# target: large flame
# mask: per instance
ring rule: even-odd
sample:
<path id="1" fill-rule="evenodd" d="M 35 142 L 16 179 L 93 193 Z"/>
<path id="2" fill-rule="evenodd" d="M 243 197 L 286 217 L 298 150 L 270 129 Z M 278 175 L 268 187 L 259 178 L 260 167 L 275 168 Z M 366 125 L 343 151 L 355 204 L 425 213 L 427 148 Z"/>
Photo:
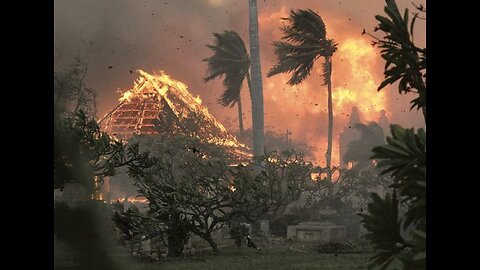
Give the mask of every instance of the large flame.
<path id="1" fill-rule="evenodd" d="M 346 39 L 339 47 L 337 52 L 340 59 L 350 65 L 351 71 L 348 78 L 348 84 L 346 83 L 342 86 L 334 86 L 332 94 L 334 109 L 334 114 L 345 110 L 354 106 L 358 107 L 365 117 L 370 121 L 376 120 L 378 113 L 386 107 L 385 93 L 376 91 L 378 85 L 372 73 L 372 68 L 376 57 L 374 48 L 368 44 L 366 40 L 362 39 Z M 334 68 L 334 74 L 331 76 L 336 76 Z"/>

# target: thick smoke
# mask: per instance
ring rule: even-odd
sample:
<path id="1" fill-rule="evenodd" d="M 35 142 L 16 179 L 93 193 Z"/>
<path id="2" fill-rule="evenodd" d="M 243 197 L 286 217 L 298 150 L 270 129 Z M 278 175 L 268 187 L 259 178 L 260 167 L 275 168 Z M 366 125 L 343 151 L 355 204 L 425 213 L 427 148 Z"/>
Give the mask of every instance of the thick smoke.
<path id="1" fill-rule="evenodd" d="M 206 66 L 202 59 L 210 56 L 211 52 L 205 45 L 212 42 L 212 33 L 227 30 L 237 31 L 248 45 L 248 1 L 241 0 L 55 0 L 55 70 L 62 70 L 77 57 L 88 64 L 86 85 L 98 91 L 98 116 L 101 117 L 117 104 L 120 95 L 118 91 L 127 91 L 137 77 L 136 68 L 149 72 L 162 69 L 173 78 L 184 82 L 195 96 L 199 95 L 212 114 L 222 122 L 237 118 L 236 109 L 224 108 L 216 102 L 222 91 L 221 81 L 203 82 Z M 294 139 L 306 141 L 317 148 L 317 159 L 322 162 L 326 144 L 327 123 L 326 100 L 326 87 L 322 86 L 321 67 L 322 59 L 317 63 L 311 76 L 303 83 L 294 87 L 286 85 L 289 76 L 281 75 L 266 79 L 266 73 L 276 60 L 270 43 L 281 38 L 282 17 L 286 17 L 291 8 L 311 8 L 322 16 L 327 26 L 327 35 L 338 43 L 339 50 L 333 60 L 333 84 L 335 104 L 335 123 L 334 133 L 335 139 L 347 124 L 353 104 L 360 108 L 364 121 L 378 121 L 382 109 L 386 110 L 390 121 L 406 126 L 423 127 L 424 121 L 420 112 L 409 111 L 411 96 L 399 96 L 396 85 L 377 94 L 375 90 L 383 78 L 382 71 L 384 65 L 377 49 L 370 46 L 370 40 L 361 34 L 363 28 L 372 32 L 375 23 L 374 15 L 383 13 L 384 1 L 346 0 L 342 1 L 284 0 L 258 0 L 260 33 L 262 74 L 264 78 L 265 120 L 266 129 L 284 133 L 289 128 Z M 242 99 L 244 105 L 245 123 L 247 127 L 251 125 L 251 114 L 248 92 L 245 84 Z M 415 34 L 415 40 L 421 45 L 425 45 L 425 30 L 423 22 L 418 22 L 418 30 Z M 399 7 L 413 9 L 410 0 L 398 1 Z M 334 142 L 333 164 L 338 163 L 337 138 Z M 225 123 L 229 126 L 236 126 L 236 123 Z"/>

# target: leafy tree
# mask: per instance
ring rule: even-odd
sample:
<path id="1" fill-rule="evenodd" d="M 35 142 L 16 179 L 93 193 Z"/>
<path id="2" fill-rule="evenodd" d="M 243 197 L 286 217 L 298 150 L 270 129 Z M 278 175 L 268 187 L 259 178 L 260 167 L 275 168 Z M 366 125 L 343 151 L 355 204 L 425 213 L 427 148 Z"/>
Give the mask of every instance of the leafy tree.
<path id="1" fill-rule="evenodd" d="M 215 40 L 213 45 L 207 45 L 214 53 L 214 55 L 204 60 L 208 64 L 207 75 L 204 80 L 207 82 L 219 76 L 224 76 L 223 84 L 225 88 L 225 90 L 218 102 L 225 107 L 229 106 L 232 107 L 237 104 L 238 110 L 239 130 L 242 135 L 244 131 L 242 106 L 241 99 L 241 88 L 246 77 L 251 97 L 251 83 L 249 71 L 250 65 L 250 59 L 243 41 L 236 31 L 224 31 L 223 34 L 214 33 Z"/>
<path id="2" fill-rule="evenodd" d="M 398 190 L 403 203 L 408 204 L 408 211 L 406 212 L 405 227 L 414 224 L 421 229 L 425 229 L 426 193 L 426 132 L 422 129 L 418 129 L 416 135 L 413 129 L 405 129 L 397 125 L 391 125 L 392 137 L 387 137 L 388 145 L 377 147 L 372 150 L 375 154 L 371 157 L 380 161 L 377 166 L 381 168 L 386 167 L 382 174 L 391 173 L 394 178 L 394 183 L 392 187 Z"/>
<path id="3" fill-rule="evenodd" d="M 119 233 L 119 239 L 122 244 L 129 247 L 131 252 L 139 252 L 141 247 L 141 241 L 146 237 L 151 238 L 162 234 L 163 232 L 154 218 L 139 211 L 139 209 L 132 204 L 128 209 L 115 210 L 112 218 Z M 124 207 L 121 202 L 122 208 Z"/>
<path id="4" fill-rule="evenodd" d="M 314 153 L 315 149 L 307 144 L 303 141 L 289 138 L 288 135 L 277 132 L 268 129 L 265 133 L 265 148 L 268 153 L 272 152 L 276 152 L 280 153 L 286 151 L 294 151 L 295 153 L 302 154 L 305 159 L 309 159 L 314 158 Z M 242 143 L 249 147 L 253 147 L 253 142 L 252 138 L 243 138 Z M 241 136 L 241 134 L 237 133 L 233 133 L 237 138 Z M 246 133 L 251 133 L 247 128 Z"/>
<path id="5" fill-rule="evenodd" d="M 228 173 L 229 168 L 223 159 L 217 158 L 224 155 L 220 146 L 202 143 L 197 139 L 184 136 L 176 136 L 166 140 L 161 136 L 154 137 L 136 137 L 143 146 L 152 149 L 152 160 L 154 165 L 148 169 L 138 168 L 134 165 L 129 167 L 129 174 L 134 180 L 134 184 L 138 189 L 139 193 L 145 196 L 149 202 L 149 213 L 167 225 L 166 231 L 169 249 L 169 256 L 179 256 L 188 238 L 188 234 L 176 235 L 178 231 L 194 233 L 209 243 L 215 253 L 219 252 L 217 245 L 212 238 L 212 232 L 220 228 L 229 221 L 233 214 L 229 198 L 230 188 L 230 177 Z"/>
<path id="6" fill-rule="evenodd" d="M 54 209 L 55 222 L 54 233 L 59 240 L 67 243 L 75 255 L 75 262 L 79 264 L 79 268 L 94 269 L 119 269 L 109 257 L 108 251 L 111 247 L 108 244 L 110 228 L 109 220 L 105 219 L 105 211 L 103 203 L 98 205 L 87 196 L 95 190 L 95 177 L 100 181 L 96 183 L 100 185 L 104 176 L 114 175 L 116 168 L 129 164 L 135 163 L 139 166 L 149 166 L 143 162 L 147 154 L 138 152 L 138 147 L 134 145 L 125 146 L 122 142 L 116 140 L 100 130 L 94 118 L 87 117 L 81 109 L 73 115 L 62 119 L 58 114 L 54 123 L 54 188 L 62 191 L 66 183 L 79 183 L 86 190 L 85 197 L 78 196 L 74 198 L 83 202 L 79 207 L 71 207 L 65 202 L 56 202 Z"/>
<path id="7" fill-rule="evenodd" d="M 382 174 L 391 174 L 393 178 L 393 195 L 387 194 L 384 199 L 372 192 L 373 201 L 368 205 L 368 213 L 360 214 L 362 222 L 369 232 L 366 236 L 373 244 L 377 252 L 371 261 L 369 268 L 379 267 L 384 270 L 396 259 L 401 261 L 405 269 L 425 269 L 426 245 L 426 138 L 424 129 L 419 129 L 416 133 L 413 129 L 405 129 L 397 125 L 391 125 L 391 136 L 387 137 L 387 145 L 374 147 L 372 159 L 380 160 L 376 166 L 383 169 Z M 380 23 L 374 30 L 380 30 L 386 34 L 382 40 L 368 34 L 375 39 L 372 45 L 380 45 L 382 56 L 386 61 L 385 70 L 385 80 L 379 85 L 379 90 L 399 80 L 399 93 L 414 92 L 419 96 L 412 101 L 412 107 L 422 108 L 424 118 L 426 114 L 426 48 L 418 48 L 413 42 L 413 29 L 416 19 L 423 19 L 417 11 L 409 26 L 409 12 L 407 8 L 402 17 L 394 0 L 386 0 L 387 5 L 384 9 L 389 18 L 377 14 L 376 18 Z M 420 5 L 417 9 L 421 12 L 427 11 Z"/>
<path id="8" fill-rule="evenodd" d="M 310 206 L 322 202 L 330 201 L 348 197 L 350 195 L 356 190 L 357 186 L 358 178 L 357 174 L 352 172 L 351 170 L 343 169 L 336 167 L 332 167 L 332 175 L 336 176 L 330 182 L 326 176 L 327 172 L 327 168 L 321 168 L 317 167 L 315 171 L 318 175 L 314 180 L 312 184 L 307 190 L 308 194 L 306 202 L 306 206 Z"/>
<path id="9" fill-rule="evenodd" d="M 349 197 L 350 198 L 355 201 L 356 208 L 362 211 L 367 208 L 367 204 L 371 201 L 371 193 L 374 192 L 382 196 L 390 191 L 390 187 L 393 182 L 393 177 L 389 174 L 380 175 L 378 168 L 374 166 L 360 171 L 356 169 L 350 170 L 348 172 L 356 176 L 356 181 L 354 190 Z"/>
<path id="10" fill-rule="evenodd" d="M 331 164 L 333 121 L 332 88 L 331 84 L 332 64 L 332 57 L 336 50 L 336 45 L 332 39 L 327 39 L 325 25 L 321 17 L 316 13 L 310 9 L 306 10 L 292 10 L 289 17 L 284 19 L 290 24 L 281 28 L 284 34 L 282 38 L 285 41 L 278 41 L 273 43 L 278 60 L 278 62 L 267 74 L 268 77 L 281 73 L 293 73 L 287 84 L 295 85 L 301 83 L 310 73 L 316 60 L 321 57 L 326 58 L 323 67 L 324 85 L 327 85 L 328 93 L 328 142 L 326 154 L 326 163 L 328 178 L 331 182 L 332 174 Z"/>
<path id="11" fill-rule="evenodd" d="M 392 182 L 389 175 L 380 176 L 376 170 L 371 168 L 360 170 L 358 168 L 344 169 L 337 167 L 333 167 L 333 174 L 332 181 L 328 181 L 326 175 L 326 168 L 321 168 L 317 167 L 311 171 L 318 175 L 305 191 L 305 202 L 302 207 L 308 214 L 306 219 L 318 220 L 318 211 L 328 209 L 336 210 L 328 217 L 321 217 L 322 220 L 326 218 L 330 221 L 338 225 L 342 225 L 346 227 L 348 237 L 352 237 L 357 235 L 359 231 L 361 223 L 357 213 L 365 208 L 370 199 L 370 192 L 378 192 L 383 195 L 388 189 L 388 185 Z"/>
<path id="12" fill-rule="evenodd" d="M 426 167 L 425 134 L 424 130 L 420 129 L 415 133 L 413 129 L 405 129 L 397 125 L 391 125 L 392 137 L 387 137 L 387 145 L 375 147 L 373 150 L 374 154 L 372 158 L 379 160 L 377 166 L 384 169 L 382 174 L 391 173 L 394 183 L 390 186 L 394 189 L 393 194 L 386 194 L 384 200 L 375 193 L 371 195 L 373 200 L 368 206 L 368 213 L 360 214 L 363 224 L 369 232 L 366 236 L 373 244 L 378 253 L 371 260 L 370 268 L 378 266 L 385 270 L 393 260 L 398 259 L 403 263 L 405 269 L 425 269 L 426 235 Z M 403 216 L 399 210 L 402 205 L 406 209 Z"/>
<path id="13" fill-rule="evenodd" d="M 388 17 L 379 15 L 375 16 L 379 24 L 375 27 L 375 31 L 382 31 L 385 35 L 380 39 L 364 31 L 363 34 L 367 34 L 374 39 L 372 44 L 381 48 L 381 56 L 386 61 L 384 74 L 385 79 L 378 88 L 379 91 L 388 85 L 399 81 L 398 88 L 400 94 L 411 92 L 415 93 L 419 96 L 411 101 L 412 105 L 411 109 L 415 108 L 423 110 L 424 119 L 426 116 L 426 48 L 420 48 L 415 45 L 413 37 L 413 31 L 415 23 L 417 19 L 426 19 L 418 14 L 426 13 L 426 11 L 422 6 L 416 7 L 417 11 L 410 23 L 409 18 L 409 10 L 405 9 L 402 17 L 395 0 L 385 0 L 387 5 L 384 10 Z"/>
<path id="14" fill-rule="evenodd" d="M 173 147 L 171 143 L 158 140 L 148 143 L 153 146 L 152 151 L 154 165 L 146 169 L 137 169 L 134 164 L 129 168 L 129 172 L 139 190 L 149 201 L 149 214 L 156 217 L 170 218 L 175 215 L 181 219 L 177 221 L 170 219 L 171 223 L 167 227 L 174 233 L 172 228 L 180 223 L 189 224 L 184 228 L 208 242 L 214 252 L 218 253 L 218 248 L 212 237 L 212 233 L 237 218 L 242 217 L 252 222 L 256 221 L 266 213 L 275 210 L 299 197 L 311 165 L 307 164 L 300 155 L 286 153 L 281 155 L 273 154 L 263 161 L 264 167 L 262 173 L 255 173 L 256 163 L 234 166 L 227 164 L 224 158 L 220 158 L 207 149 L 217 148 L 216 146 L 190 147 L 191 138 L 177 138 L 177 142 Z M 183 243 L 177 243 L 177 247 Z"/>
<path id="15" fill-rule="evenodd" d="M 138 166 L 149 166 L 144 162 L 149 153 L 138 153 L 138 145 L 126 146 L 120 141 L 101 131 L 96 119 L 89 116 L 82 110 L 85 109 L 94 115 L 95 101 L 96 95 L 94 91 L 83 87 L 83 79 L 87 71 L 78 61 L 69 71 L 55 73 L 54 82 L 54 176 L 54 189 L 63 190 L 66 183 L 79 183 L 86 190 L 85 197 L 78 196 L 74 198 L 82 201 L 82 205 L 73 207 L 64 202 L 56 202 L 54 208 L 55 223 L 54 232 L 56 239 L 67 243 L 74 255 L 79 268 L 86 269 L 120 269 L 118 265 L 108 256 L 110 220 L 105 219 L 105 211 L 103 203 L 100 205 L 87 196 L 94 191 L 96 178 L 98 180 L 97 185 L 102 183 L 103 177 L 114 175 L 117 168 L 125 165 L 134 163 Z M 68 113 L 67 106 L 74 101 L 75 107 L 73 113 Z"/>
<path id="16" fill-rule="evenodd" d="M 75 58 L 75 61 L 67 70 L 54 73 L 54 96 L 55 112 L 60 113 L 69 111 L 68 108 L 73 104 L 73 112 L 75 113 L 81 110 L 92 116 L 96 114 L 96 100 L 97 94 L 95 90 L 84 86 L 84 80 L 88 69 L 86 64 Z"/>
<path id="17" fill-rule="evenodd" d="M 233 207 L 237 214 L 250 222 L 256 222 L 265 214 L 269 212 L 274 212 L 285 207 L 290 203 L 299 199 L 301 195 L 308 187 L 312 165 L 304 159 L 303 155 L 294 151 L 284 151 L 280 153 L 274 151 L 267 155 L 261 165 L 261 171 L 257 174 L 255 171 L 255 164 L 239 165 L 232 170 L 234 177 L 234 187 L 237 189 L 232 193 Z"/>
<path id="18" fill-rule="evenodd" d="M 102 181 L 104 176 L 110 176 L 115 174 L 115 169 L 119 167 L 134 163 L 144 167 L 148 165 L 142 162 L 148 157 L 148 153 L 139 153 L 138 145 L 133 144 L 126 147 L 123 142 L 116 139 L 101 130 L 95 119 L 87 116 L 80 110 L 70 117 L 62 118 L 56 118 L 54 128 L 54 189 L 63 189 L 65 183 L 82 183 L 91 191 L 94 186 L 94 176 Z"/>

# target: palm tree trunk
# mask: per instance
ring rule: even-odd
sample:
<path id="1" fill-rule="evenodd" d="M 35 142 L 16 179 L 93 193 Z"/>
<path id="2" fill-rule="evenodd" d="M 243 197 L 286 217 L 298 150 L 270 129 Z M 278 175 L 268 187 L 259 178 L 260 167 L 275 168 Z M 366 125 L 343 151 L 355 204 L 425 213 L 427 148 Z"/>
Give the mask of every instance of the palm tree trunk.
<path id="1" fill-rule="evenodd" d="M 327 72 L 328 102 L 328 141 L 326 155 L 327 178 L 330 182 L 332 178 L 331 162 L 332 150 L 332 143 L 333 121 L 333 112 L 332 95 L 331 82 L 332 66 L 332 62 L 330 57 L 326 57 L 325 59 L 327 64 L 328 71 Z"/>
<path id="2" fill-rule="evenodd" d="M 251 62 L 251 77 L 252 107 L 252 122 L 253 136 L 254 160 L 260 160 L 264 155 L 264 119 L 263 96 L 263 91 L 261 71 L 260 58 L 259 39 L 258 24 L 257 5 L 256 0 L 249 0 L 249 30 Z"/>
<path id="3" fill-rule="evenodd" d="M 243 114 L 242 107 L 241 96 L 240 93 L 237 102 L 238 111 L 239 127 L 240 135 L 243 135 L 244 131 L 243 120 Z"/>
<path id="4" fill-rule="evenodd" d="M 250 97 L 251 102 L 253 99 L 252 88 L 252 86 L 250 74 L 249 70 L 246 74 L 247 84 L 249 89 Z M 253 110 L 252 111 L 252 134 L 250 135 L 249 133 L 249 137 L 250 136 L 252 136 L 253 139 Z M 253 102 L 251 103 L 253 104 Z M 251 106 L 253 107 L 253 105 Z"/>

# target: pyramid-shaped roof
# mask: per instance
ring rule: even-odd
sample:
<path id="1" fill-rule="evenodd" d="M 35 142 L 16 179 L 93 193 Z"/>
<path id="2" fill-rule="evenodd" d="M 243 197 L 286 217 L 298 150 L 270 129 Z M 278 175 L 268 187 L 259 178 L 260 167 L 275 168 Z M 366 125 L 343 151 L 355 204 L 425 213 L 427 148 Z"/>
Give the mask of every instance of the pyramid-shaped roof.
<path id="1" fill-rule="evenodd" d="M 125 92 L 119 100 L 120 103 L 100 120 L 100 124 L 105 131 L 122 139 L 128 139 L 137 134 L 180 134 L 199 138 L 202 141 L 232 148 L 241 155 L 251 156 L 250 149 L 240 142 L 231 134 L 209 113 L 207 108 L 201 105 L 201 98 L 193 97 L 185 84 L 172 79 L 162 71 L 158 73 L 150 74 L 142 70 L 138 70 L 140 76 L 136 81 L 132 89 Z"/>

